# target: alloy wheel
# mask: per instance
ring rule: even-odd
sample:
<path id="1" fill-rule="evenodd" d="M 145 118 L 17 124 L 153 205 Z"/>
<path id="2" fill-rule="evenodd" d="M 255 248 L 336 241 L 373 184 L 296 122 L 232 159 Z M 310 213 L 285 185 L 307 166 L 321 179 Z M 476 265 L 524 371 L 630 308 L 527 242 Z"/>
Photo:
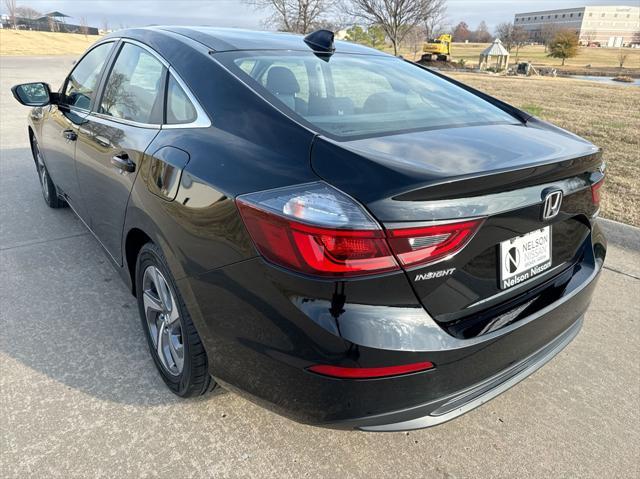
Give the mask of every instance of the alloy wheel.
<path id="1" fill-rule="evenodd" d="M 148 332 L 163 368 L 170 374 L 176 376 L 181 375 L 184 364 L 184 348 L 183 335 L 179 312 L 175 297 L 160 270 L 154 266 L 148 266 L 143 275 L 143 300 L 145 316 L 148 328 Z"/>

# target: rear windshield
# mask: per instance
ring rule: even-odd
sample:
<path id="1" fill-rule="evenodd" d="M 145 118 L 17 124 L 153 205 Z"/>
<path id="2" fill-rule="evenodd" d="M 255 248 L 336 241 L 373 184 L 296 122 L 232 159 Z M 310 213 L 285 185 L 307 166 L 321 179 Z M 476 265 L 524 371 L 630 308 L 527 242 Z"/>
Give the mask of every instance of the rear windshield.
<path id="1" fill-rule="evenodd" d="M 514 117 L 476 96 L 425 70 L 394 57 L 368 55 L 334 54 L 328 59 L 304 52 L 221 52 L 214 56 L 271 102 L 277 103 L 323 132 L 339 137 L 385 134 L 402 131 L 496 123 L 517 123 Z"/>

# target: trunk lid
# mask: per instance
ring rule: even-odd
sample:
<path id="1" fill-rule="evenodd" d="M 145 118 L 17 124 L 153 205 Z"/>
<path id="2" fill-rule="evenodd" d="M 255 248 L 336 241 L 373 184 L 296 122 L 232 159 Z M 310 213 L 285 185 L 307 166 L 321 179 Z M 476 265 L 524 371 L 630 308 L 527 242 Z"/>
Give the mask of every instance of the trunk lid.
<path id="1" fill-rule="evenodd" d="M 534 119 L 530 125 L 489 125 L 417 132 L 340 142 L 318 138 L 312 150 L 312 166 L 319 176 L 363 203 L 386 228 L 392 229 L 458 221 L 467 218 L 484 218 L 484 223 L 465 247 L 451 257 L 406 271 L 408 279 L 427 312 L 446 329 L 456 336 L 467 337 L 485 333 L 544 306 L 561 295 L 586 257 L 591 217 L 598 211 L 592 200 L 591 185 L 602 177 L 600 151 L 597 147 L 565 131 Z M 547 238 L 551 245 L 549 262 L 525 281 L 506 288 L 501 281 L 501 243 L 549 227 Z M 561 190 L 564 195 L 558 214 L 550 219 L 542 220 L 542 202 L 547 192 Z"/>

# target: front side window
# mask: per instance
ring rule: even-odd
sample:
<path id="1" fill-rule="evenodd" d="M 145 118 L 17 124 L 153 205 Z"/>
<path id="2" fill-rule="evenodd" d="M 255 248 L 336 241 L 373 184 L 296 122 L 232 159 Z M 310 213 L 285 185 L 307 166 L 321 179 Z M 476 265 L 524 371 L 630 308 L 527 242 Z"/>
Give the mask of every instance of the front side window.
<path id="1" fill-rule="evenodd" d="M 338 137 L 386 134 L 402 131 L 493 123 L 518 123 L 515 118 L 475 95 L 417 66 L 393 57 L 370 55 L 355 55 L 336 53 L 327 60 L 306 52 L 227 52 L 214 55 L 241 79 L 250 84 L 266 99 L 303 119 L 318 129 Z M 248 61 L 254 66 L 248 71 L 243 67 Z"/>
<path id="2" fill-rule="evenodd" d="M 100 104 L 99 112 L 106 115 L 126 120 L 149 124 L 162 124 L 163 108 L 162 86 L 165 73 L 165 69 L 161 62 L 147 51 L 133 44 L 125 43 L 122 48 L 109 75 Z"/>
<path id="3" fill-rule="evenodd" d="M 113 42 L 109 42 L 96 47 L 86 54 L 76 66 L 67 79 L 64 91 L 64 103 L 68 105 L 88 110 L 98 85 L 101 73 L 105 63 L 113 46 Z"/>

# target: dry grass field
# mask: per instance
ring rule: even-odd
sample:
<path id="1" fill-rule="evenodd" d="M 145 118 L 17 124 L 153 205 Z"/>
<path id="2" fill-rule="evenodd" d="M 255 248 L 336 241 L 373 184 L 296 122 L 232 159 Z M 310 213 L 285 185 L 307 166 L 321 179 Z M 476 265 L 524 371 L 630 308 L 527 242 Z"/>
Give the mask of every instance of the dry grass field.
<path id="1" fill-rule="evenodd" d="M 59 33 L 0 29 L 0 56 L 33 56 L 82 54 L 92 44 L 96 42 L 100 37 L 93 35 L 85 36 L 81 34 Z"/>
<path id="2" fill-rule="evenodd" d="M 619 66 L 618 57 L 620 49 L 612 48 L 596 48 L 580 47 L 577 56 L 566 60 L 565 65 L 569 67 L 576 67 L 583 68 L 589 64 L 594 68 L 614 68 Z M 531 61 L 534 65 L 561 66 L 561 59 L 548 57 L 542 45 L 527 45 L 519 50 L 519 61 Z M 452 56 L 454 61 L 463 58 L 472 64 L 477 63 L 480 54 L 489 44 L 468 43 L 454 43 L 452 47 Z M 624 48 L 623 52 L 628 55 L 625 64 L 625 68 L 640 68 L 640 49 Z M 515 48 L 511 53 L 511 61 L 515 63 Z"/>
<path id="3" fill-rule="evenodd" d="M 518 55 L 518 61 L 530 61 L 535 67 L 552 67 L 564 72 L 584 75 L 588 75 L 592 72 L 614 76 L 620 73 L 618 56 L 622 50 L 614 48 L 594 48 L 580 47 L 577 56 L 566 60 L 565 66 L 561 66 L 561 59 L 547 57 L 543 45 L 528 45 L 521 48 Z M 452 47 L 452 58 L 454 62 L 462 59 L 466 60 L 466 68 L 477 68 L 480 53 L 490 44 L 480 43 L 454 43 Z M 624 73 L 635 77 L 640 76 L 640 49 L 624 48 L 622 53 L 627 55 L 624 64 Z M 415 58 L 413 52 L 405 46 L 400 48 L 400 54 L 409 59 L 418 60 L 422 53 L 418 52 Z M 516 59 L 515 48 L 511 53 L 510 62 L 511 66 L 515 65 Z M 392 53 L 391 47 L 382 48 L 388 53 Z"/>
<path id="4" fill-rule="evenodd" d="M 601 216 L 640 227 L 640 89 L 636 87 L 607 85 L 587 81 L 562 78 L 536 77 L 509 77 L 464 73 L 450 73 L 452 77 L 481 90 L 588 139 L 604 150 L 608 176 L 603 191 Z"/>

